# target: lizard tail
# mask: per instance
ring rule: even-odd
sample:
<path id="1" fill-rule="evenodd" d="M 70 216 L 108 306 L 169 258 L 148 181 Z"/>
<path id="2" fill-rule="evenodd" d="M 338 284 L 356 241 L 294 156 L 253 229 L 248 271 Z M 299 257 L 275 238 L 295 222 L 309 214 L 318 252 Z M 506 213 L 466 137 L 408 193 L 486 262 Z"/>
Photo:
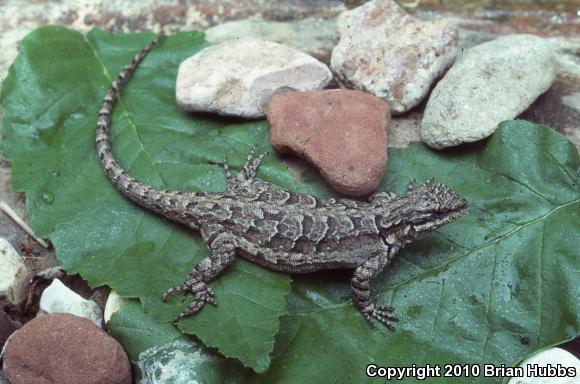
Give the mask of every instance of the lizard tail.
<path id="1" fill-rule="evenodd" d="M 128 174 L 115 159 L 112 153 L 109 133 L 110 131 L 112 110 L 118 94 L 120 90 L 126 81 L 136 69 L 139 64 L 147 54 L 159 41 L 159 36 L 158 36 L 136 54 L 131 61 L 113 81 L 103 100 L 99 111 L 96 129 L 96 141 L 97 153 L 101 164 L 107 176 L 117 189 L 130 199 L 151 209 L 156 210 L 157 207 L 151 205 L 147 197 L 160 191 L 140 182 Z"/>

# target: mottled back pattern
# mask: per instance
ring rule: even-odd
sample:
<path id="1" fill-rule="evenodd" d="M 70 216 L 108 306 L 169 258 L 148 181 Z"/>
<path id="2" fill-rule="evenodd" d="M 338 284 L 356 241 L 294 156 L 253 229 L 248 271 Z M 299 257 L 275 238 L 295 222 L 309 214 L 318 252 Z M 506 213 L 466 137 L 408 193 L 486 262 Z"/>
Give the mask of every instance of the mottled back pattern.
<path id="1" fill-rule="evenodd" d="M 345 199 L 321 199 L 277 189 L 269 183 L 255 179 L 258 168 L 265 154 L 256 157 L 253 150 L 236 176 L 232 176 L 225 160 L 223 165 L 227 180 L 227 191 L 222 193 L 195 193 L 155 189 L 134 179 L 115 160 L 111 150 L 109 135 L 112 108 L 120 88 L 148 52 L 158 42 L 155 40 L 137 54 L 114 81 L 103 100 L 98 119 L 96 134 L 97 152 L 104 171 L 115 187 L 130 200 L 152 211 L 199 231 L 212 254 L 195 266 L 182 285 L 168 289 L 164 294 L 164 299 L 174 291 L 194 294 L 194 301 L 179 315 L 178 320 L 200 310 L 205 303 L 215 304 L 212 290 L 206 285 L 239 256 L 276 271 L 291 273 L 308 273 L 326 269 L 349 268 L 355 270 L 351 282 L 355 303 L 369 324 L 375 319 L 394 331 L 393 322 L 399 319 L 392 314 L 393 307 L 378 305 L 376 296 L 369 291 L 370 282 L 393 258 L 396 252 L 407 243 L 461 216 L 469 204 L 446 186 L 430 181 L 416 188 L 411 185 L 406 193 L 399 196 L 382 192 L 373 194 L 367 202 Z"/>

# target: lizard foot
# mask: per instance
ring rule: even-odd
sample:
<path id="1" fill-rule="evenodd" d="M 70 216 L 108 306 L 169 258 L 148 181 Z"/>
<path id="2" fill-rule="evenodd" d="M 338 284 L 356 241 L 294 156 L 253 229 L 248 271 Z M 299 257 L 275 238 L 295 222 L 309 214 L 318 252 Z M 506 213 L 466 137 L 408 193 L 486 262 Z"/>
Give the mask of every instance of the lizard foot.
<path id="1" fill-rule="evenodd" d="M 214 305 L 216 305 L 213 291 L 203 282 L 198 282 L 190 283 L 187 281 L 180 286 L 173 287 L 165 291 L 163 295 L 163 301 L 166 302 L 169 295 L 177 292 L 181 292 L 185 295 L 188 293 L 194 293 L 194 301 L 186 307 L 174 320 L 175 323 L 196 313 L 207 303 Z"/>
<path id="2" fill-rule="evenodd" d="M 258 157 L 254 158 L 256 150 L 256 146 L 255 145 L 247 156 L 246 161 L 242 168 L 240 173 L 238 175 L 238 181 L 244 181 L 246 180 L 252 182 L 256 176 L 257 171 L 263 159 L 269 152 L 261 153 Z"/>
<path id="3" fill-rule="evenodd" d="M 359 309 L 367 322 L 373 327 L 373 320 L 377 320 L 384 325 L 391 331 L 395 332 L 395 328 L 391 322 L 399 322 L 399 318 L 391 314 L 394 310 L 394 308 L 390 306 L 381 306 L 376 304 L 376 302 L 372 302 Z"/>

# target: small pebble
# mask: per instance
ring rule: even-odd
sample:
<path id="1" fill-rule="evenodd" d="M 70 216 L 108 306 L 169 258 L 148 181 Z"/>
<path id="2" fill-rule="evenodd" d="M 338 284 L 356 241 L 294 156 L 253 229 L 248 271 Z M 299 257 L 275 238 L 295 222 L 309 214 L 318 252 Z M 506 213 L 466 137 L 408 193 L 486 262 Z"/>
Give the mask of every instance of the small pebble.
<path id="1" fill-rule="evenodd" d="M 101 327 L 103 319 L 103 314 L 101 309 L 94 301 L 85 299 L 67 287 L 58 279 L 54 279 L 52 283 L 43 292 L 40 301 L 39 310 L 38 314 L 49 313 L 67 313 L 82 317 L 91 321 L 96 325 Z"/>
<path id="2" fill-rule="evenodd" d="M 399 114 L 407 111 L 419 104 L 429 91 L 431 85 L 454 61 L 458 51 L 457 45 L 458 37 L 457 28 L 444 20 L 424 21 L 407 14 L 394 0 L 372 0 L 359 7 L 341 13 L 337 20 L 337 30 L 339 42 L 332 52 L 331 67 L 343 87 L 363 90 L 381 98 L 388 102 L 393 114 Z"/>
<path id="3" fill-rule="evenodd" d="M 128 301 L 128 300 L 120 296 L 114 291 L 111 290 L 107 298 L 104 311 L 104 319 L 105 323 L 108 323 L 112 315 L 125 305 Z"/>
<path id="4" fill-rule="evenodd" d="M 270 127 L 270 134 L 273 147 L 281 153 L 293 153 L 314 165 L 333 188 L 342 193 L 354 196 L 366 195 L 374 191 L 382 178 L 387 162 L 387 135 L 390 119 L 389 106 L 381 99 L 363 92 L 351 90 L 327 90 L 306 92 L 287 92 L 275 95 L 269 104 L 267 116 Z"/>
<path id="5" fill-rule="evenodd" d="M 290 90 L 321 90 L 332 80 L 332 75 L 327 66 L 310 56 L 297 50 L 277 43 L 255 39 L 244 39 L 219 44 L 209 47 L 182 62 L 178 71 L 176 87 L 176 99 L 179 106 L 185 110 L 197 112 L 213 112 L 218 114 L 254 118 L 264 117 L 266 105 L 275 93 Z"/>
<path id="6" fill-rule="evenodd" d="M 514 119 L 534 102 L 538 96 L 548 90 L 555 78 L 554 54 L 552 48 L 543 38 L 530 35 L 510 35 L 465 50 L 454 65 L 434 89 L 427 104 L 421 124 L 421 137 L 424 143 L 434 148 L 439 149 L 480 140 L 491 135 L 502 121 Z"/>
<path id="7" fill-rule="evenodd" d="M 3 369 L 12 384 L 45 384 L 49 383 L 70 384 L 131 384 L 131 367 L 126 353 L 118 342 L 87 319 L 68 314 L 48 314 L 39 316 L 26 324 L 9 339 L 5 349 Z"/>
<path id="8" fill-rule="evenodd" d="M 5 295 L 12 304 L 19 304 L 26 298 L 28 290 L 28 282 L 31 274 L 26 267 L 23 259 L 21 256 L 6 239 L 0 237 L 0 295 Z"/>

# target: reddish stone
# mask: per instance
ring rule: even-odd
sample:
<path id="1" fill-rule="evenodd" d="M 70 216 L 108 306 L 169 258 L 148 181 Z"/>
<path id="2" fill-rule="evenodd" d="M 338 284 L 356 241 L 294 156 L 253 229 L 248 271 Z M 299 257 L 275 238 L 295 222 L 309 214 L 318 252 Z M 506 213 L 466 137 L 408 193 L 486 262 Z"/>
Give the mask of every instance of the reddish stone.
<path id="1" fill-rule="evenodd" d="M 42 315 L 27 323 L 8 340 L 5 351 L 3 369 L 12 384 L 46 384 L 50 383 L 69 384 L 131 384 L 131 368 L 127 355 L 119 343 L 89 320 L 69 314 L 60 313 Z"/>
<path id="2" fill-rule="evenodd" d="M 386 168 L 387 160 L 387 132 L 390 121 L 390 110 L 388 104 L 379 98 L 360 91 L 348 90 L 327 90 L 326 91 L 288 92 L 276 94 L 270 101 L 267 111 L 272 145 L 279 152 L 296 154 L 314 165 L 334 189 L 345 194 L 357 196 L 369 194 L 376 189 Z"/>

